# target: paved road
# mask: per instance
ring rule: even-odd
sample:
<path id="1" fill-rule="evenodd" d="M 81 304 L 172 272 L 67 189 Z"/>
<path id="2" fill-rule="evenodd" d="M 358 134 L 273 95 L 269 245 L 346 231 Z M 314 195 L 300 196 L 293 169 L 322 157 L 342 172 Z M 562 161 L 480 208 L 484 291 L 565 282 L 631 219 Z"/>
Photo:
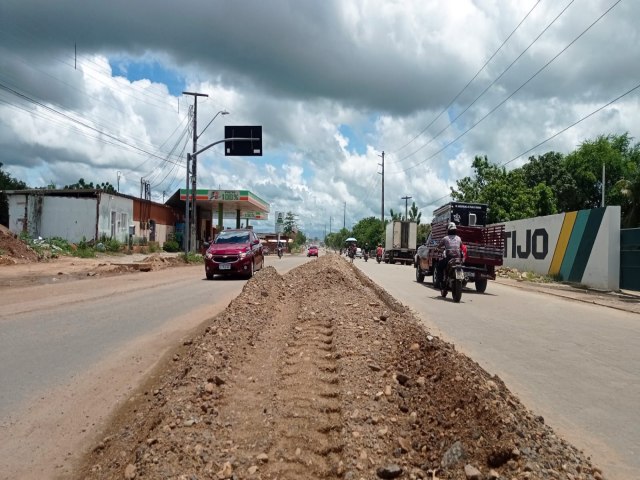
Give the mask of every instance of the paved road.
<path id="1" fill-rule="evenodd" d="M 87 442 L 93 424 L 99 424 L 105 412 L 88 406 L 73 420 L 61 412 L 51 417 L 53 408 L 78 410 L 80 396 L 87 400 L 93 391 L 95 403 L 112 408 L 145 376 L 164 353 L 234 298 L 245 284 L 244 280 L 206 282 L 202 266 L 170 269 L 157 272 L 75 282 L 73 289 L 64 284 L 29 288 L 30 300 L 17 302 L 10 291 L 0 291 L 0 428 L 1 460 L 15 466 L 41 457 L 60 464 L 59 451 L 43 451 L 42 432 L 59 439 L 58 428 L 66 428 L 78 446 Z M 400 301 L 414 309 L 432 332 L 450 341 L 489 371 L 500 376 L 514 393 L 569 441 L 585 450 L 603 468 L 609 479 L 637 479 L 640 468 L 640 316 L 491 283 L 485 296 L 465 291 L 460 305 L 442 299 L 427 285 L 416 284 L 412 267 L 358 261 L 354 264 Z M 269 256 L 265 262 L 283 273 L 309 259 L 305 257 Z M 122 368 L 128 376 L 126 384 L 115 384 L 113 378 L 123 378 Z M 26 435 L 17 445 L 15 433 Z M 103 369 L 109 357 L 111 372 Z M 41 400 L 40 409 L 31 406 Z M 64 395 L 50 394 L 60 389 Z"/>
<path id="2" fill-rule="evenodd" d="M 427 277 L 424 284 L 417 284 L 412 267 L 356 260 L 355 265 L 397 299 L 417 312 L 431 331 L 452 343 L 491 373 L 500 376 L 511 390 L 519 396 L 527 407 L 539 414 L 560 434 L 590 455 L 610 479 L 640 479 L 640 315 L 524 290 L 490 282 L 485 295 L 465 290 L 460 304 L 454 304 L 450 298 L 444 301 L 430 285 L 431 277 Z"/>
<path id="3" fill-rule="evenodd" d="M 51 478 L 51 468 L 55 468 L 58 475 L 64 476 L 82 448 L 92 441 L 91 437 L 114 408 L 149 374 L 166 353 L 178 345 L 204 322 L 226 307 L 240 292 L 247 280 L 237 279 L 206 281 L 203 266 L 198 265 L 141 273 L 16 289 L 0 289 L 0 446 L 0 478 Z M 273 256 L 266 258 L 266 265 L 277 262 L 279 271 L 283 272 L 305 261 L 305 257 L 280 259 Z"/>

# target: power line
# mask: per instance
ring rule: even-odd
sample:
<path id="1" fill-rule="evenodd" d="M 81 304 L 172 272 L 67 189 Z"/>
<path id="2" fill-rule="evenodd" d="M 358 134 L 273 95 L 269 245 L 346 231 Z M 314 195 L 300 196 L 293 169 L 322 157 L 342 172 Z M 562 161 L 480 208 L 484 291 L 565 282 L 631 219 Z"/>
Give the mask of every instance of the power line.
<path id="1" fill-rule="evenodd" d="M 88 124 L 65 113 L 59 111 L 32 98 L 27 95 L 21 93 L 2 83 L 0 83 L 0 89 L 3 89 L 13 94 L 46 110 L 62 117 L 89 130 L 96 132 L 119 143 L 128 147 L 129 148 L 159 159 L 163 159 L 163 157 L 137 146 L 131 144 L 113 135 L 98 129 Z"/>
<path id="2" fill-rule="evenodd" d="M 392 174 L 397 174 L 406 172 L 420 165 L 433 158 L 456 142 L 488 117 L 510 99 L 536 77 L 586 33 L 615 7 L 615 6 L 623 0 L 618 0 L 612 5 L 566 46 L 539 69 L 534 74 L 503 100 L 482 117 L 470 127 L 433 154 L 425 159 L 401 171 L 396 172 L 392 172 Z"/>
<path id="3" fill-rule="evenodd" d="M 585 116 L 551 136 L 527 150 L 521 153 L 510 160 L 498 165 L 500 166 L 504 166 L 514 161 L 532 151 L 551 140 L 555 138 L 566 131 L 575 126 L 599 112 L 609 106 L 616 102 L 627 95 L 640 88 L 640 83 L 629 90 Z"/>
<path id="4" fill-rule="evenodd" d="M 463 110 L 459 113 L 442 129 L 436 134 L 426 143 L 411 153 L 393 163 L 399 163 L 417 153 L 429 145 L 445 131 L 451 126 L 475 104 L 492 86 L 510 70 L 513 66 L 542 36 L 565 12 L 575 0 L 571 0 L 560 12 L 536 37 L 498 76 Z"/>
<path id="5" fill-rule="evenodd" d="M 510 160 L 501 164 L 497 164 L 497 166 L 504 166 L 514 161 L 539 147 L 562 134 L 563 133 L 599 112 L 615 103 L 619 100 L 637 90 L 640 89 L 640 83 L 630 89 L 588 114 L 542 141 L 514 157 Z M 447 194 L 432 201 L 433 204 L 451 196 L 451 194 Z M 426 208 L 425 206 L 420 208 Z"/>
<path id="6" fill-rule="evenodd" d="M 520 27 L 542 0 L 538 0 L 517 25 L 497 49 L 476 73 L 467 83 L 455 96 L 443 110 L 418 134 L 409 141 L 392 153 L 393 154 L 397 153 L 412 143 L 424 133 L 428 130 L 439 117 L 448 110 L 451 106 L 479 75 L 487 66 L 491 61 L 500 51 Z"/>

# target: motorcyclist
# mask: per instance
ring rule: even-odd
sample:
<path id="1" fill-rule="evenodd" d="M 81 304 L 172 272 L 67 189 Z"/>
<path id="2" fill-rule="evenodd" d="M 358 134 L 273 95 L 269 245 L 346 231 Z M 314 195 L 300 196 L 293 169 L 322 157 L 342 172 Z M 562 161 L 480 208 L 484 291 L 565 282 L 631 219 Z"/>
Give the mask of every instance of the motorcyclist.
<path id="1" fill-rule="evenodd" d="M 450 259 L 455 258 L 463 258 L 463 244 L 461 239 L 457 234 L 457 228 L 455 222 L 449 222 L 447 230 L 447 235 L 442 238 L 437 246 L 443 248 L 443 258 L 438 261 L 438 267 L 437 271 L 438 275 L 437 279 L 440 285 L 444 279 L 444 273 Z"/>
<path id="2" fill-rule="evenodd" d="M 379 243 L 377 246 L 376 252 L 376 256 L 381 258 L 383 254 L 383 248 L 381 244 Z"/>

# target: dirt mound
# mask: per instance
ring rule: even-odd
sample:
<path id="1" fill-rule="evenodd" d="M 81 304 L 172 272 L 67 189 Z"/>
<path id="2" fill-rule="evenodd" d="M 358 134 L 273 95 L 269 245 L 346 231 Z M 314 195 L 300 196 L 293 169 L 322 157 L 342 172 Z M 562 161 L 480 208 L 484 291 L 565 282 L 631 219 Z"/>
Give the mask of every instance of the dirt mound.
<path id="1" fill-rule="evenodd" d="M 36 262 L 38 261 L 38 254 L 21 240 L 13 233 L 5 227 L 0 224 L 0 265 Z"/>
<path id="2" fill-rule="evenodd" d="M 87 457 L 76 478 L 120 479 L 125 478 L 309 479 L 336 478 L 545 479 L 549 478 L 600 479 L 602 475 L 583 454 L 555 435 L 542 418 L 527 410 L 499 379 L 491 376 L 449 344 L 427 333 L 410 312 L 368 281 L 341 257 L 326 256 L 297 268 L 282 277 L 271 266 L 257 273 L 225 311 L 213 318 L 202 334 L 185 342 L 162 371 L 121 409 L 108 433 Z"/>
<path id="3" fill-rule="evenodd" d="M 164 268 L 179 265 L 184 265 L 185 261 L 182 257 L 173 255 L 172 256 L 168 256 L 157 253 L 155 253 L 143 259 L 141 263 L 151 265 L 153 270 L 163 269 Z"/>

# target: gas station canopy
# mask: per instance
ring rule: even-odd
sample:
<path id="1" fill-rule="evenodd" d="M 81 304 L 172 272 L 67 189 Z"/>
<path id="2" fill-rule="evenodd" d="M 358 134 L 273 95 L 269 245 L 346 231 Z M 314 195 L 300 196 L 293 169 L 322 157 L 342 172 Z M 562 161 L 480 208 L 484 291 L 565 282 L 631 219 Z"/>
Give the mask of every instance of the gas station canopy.
<path id="1" fill-rule="evenodd" d="M 195 198 L 198 211 L 210 211 L 213 219 L 217 218 L 218 225 L 222 225 L 223 219 L 235 219 L 239 222 L 240 219 L 260 220 L 268 220 L 269 204 L 253 193 L 247 190 L 219 190 L 197 189 Z M 184 205 L 187 198 L 187 193 L 186 189 L 179 189 L 179 197 L 176 192 L 167 203 L 180 204 Z"/>

